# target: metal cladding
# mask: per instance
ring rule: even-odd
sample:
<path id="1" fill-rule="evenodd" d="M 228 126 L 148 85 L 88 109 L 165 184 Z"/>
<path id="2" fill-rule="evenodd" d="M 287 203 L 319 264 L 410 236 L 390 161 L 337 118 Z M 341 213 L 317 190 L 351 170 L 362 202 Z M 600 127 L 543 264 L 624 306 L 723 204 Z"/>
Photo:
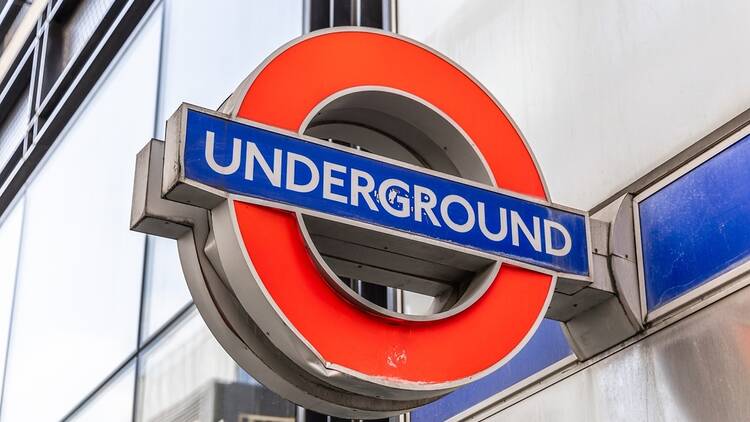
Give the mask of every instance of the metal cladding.
<path id="1" fill-rule="evenodd" d="M 589 223 L 587 214 L 549 204 L 541 177 L 525 142 L 497 102 L 465 72 L 432 50 L 392 34 L 358 28 L 318 32 L 294 41 L 278 50 L 244 81 L 217 113 L 184 104 L 168 122 L 165 143 L 152 140 L 138 157 L 132 220 L 133 229 L 177 239 L 184 273 L 200 314 L 221 344 L 240 365 L 269 388 L 304 407 L 343 417 L 366 418 L 397 414 L 429 402 L 494 370 L 513 356 L 535 331 L 549 305 L 557 275 L 585 280 L 590 277 Z M 427 124 L 436 157 L 450 163 L 446 171 L 434 171 L 302 135 L 310 123 L 330 105 L 362 93 L 399 97 L 431 112 L 440 123 Z M 370 304 L 353 294 L 336 275 L 349 270 L 346 259 L 330 260 L 335 250 L 381 277 L 382 284 L 440 296 L 443 306 L 435 315 L 405 315 Z M 459 140 L 451 144 L 436 134 L 438 125 L 446 126 Z M 408 107 L 401 117 L 415 127 L 426 120 L 409 115 Z M 433 271 L 444 267 L 450 276 Z"/>

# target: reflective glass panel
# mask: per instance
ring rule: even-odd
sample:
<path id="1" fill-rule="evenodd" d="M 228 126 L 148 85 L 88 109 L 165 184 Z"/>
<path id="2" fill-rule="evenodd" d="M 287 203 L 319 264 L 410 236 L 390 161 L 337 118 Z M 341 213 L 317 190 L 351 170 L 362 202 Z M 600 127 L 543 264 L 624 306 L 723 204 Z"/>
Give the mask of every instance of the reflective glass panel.
<path id="1" fill-rule="evenodd" d="M 122 57 L 113 63 L 113 68 L 57 142 L 57 146 L 26 191 L 25 220 L 3 403 L 2 420 L 9 422 L 28 420 L 32 408 L 34 421 L 58 421 L 136 349 L 145 237 L 129 230 L 130 206 L 136 153 L 152 135 L 159 53 L 160 20 L 157 16 L 144 26 Z"/>
<path id="2" fill-rule="evenodd" d="M 62 72 L 81 51 L 94 33 L 115 0 L 80 0 L 76 2 L 64 3 L 53 16 L 50 25 L 45 42 L 46 48 L 45 60 L 43 62 L 45 67 L 42 82 L 42 95 L 46 96 Z"/>
<path id="3" fill-rule="evenodd" d="M 271 418 L 263 419 L 263 416 L 286 418 L 292 422 L 294 418 L 294 405 L 271 392 L 238 368 L 213 337 L 194 307 L 189 313 L 141 356 L 141 371 L 139 375 L 138 408 L 135 420 L 146 422 L 169 422 L 207 420 L 239 421 L 248 416 L 257 417 L 249 420 L 276 420 Z"/>
<path id="4" fill-rule="evenodd" d="M 78 411 L 65 421 L 72 422 L 128 422 L 132 421 L 132 415 L 134 392 L 135 368 L 133 363 L 106 385 L 87 403 Z"/>
<path id="5" fill-rule="evenodd" d="M 183 101 L 209 108 L 218 108 L 248 74 L 276 49 L 302 32 L 302 1 L 288 0 L 270 2 L 261 0 L 228 0 L 208 2 L 195 0 L 173 0 L 165 2 L 165 31 L 160 92 L 161 96 L 157 129 L 157 137 L 163 137 L 165 121 Z M 148 274 L 145 301 L 144 340 L 188 303 L 189 297 L 181 271 L 174 241 L 161 239 L 151 242 L 148 263 Z"/>
<path id="6" fill-rule="evenodd" d="M 23 204 L 22 200 L 8 212 L 4 218 L 0 218 L 0 384 L 3 379 L 7 346 L 16 276 L 16 269 L 22 229 L 23 211 Z M 3 393 L 0 389 L 0 402 Z"/>
<path id="7" fill-rule="evenodd" d="M 182 271 L 178 255 L 176 241 L 171 239 L 149 236 L 148 253 L 148 266 L 146 280 L 146 298 L 158 298 L 158 300 L 146 300 L 144 305 L 142 342 L 147 339 L 166 322 L 175 315 L 176 311 L 187 305 L 191 299 Z"/>

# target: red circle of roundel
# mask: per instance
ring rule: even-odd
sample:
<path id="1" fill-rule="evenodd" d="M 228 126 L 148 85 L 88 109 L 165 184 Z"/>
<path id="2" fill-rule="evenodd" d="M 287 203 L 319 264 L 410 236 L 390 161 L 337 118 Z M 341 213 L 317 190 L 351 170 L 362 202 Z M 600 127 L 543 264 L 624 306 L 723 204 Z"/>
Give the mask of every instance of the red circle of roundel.
<path id="1" fill-rule="evenodd" d="M 470 378 L 494 366 L 521 346 L 540 319 L 551 293 L 552 277 L 504 264 L 486 293 L 470 307 L 451 317 L 433 321 L 410 321 L 391 318 L 362 310 L 336 292 L 325 279 L 309 254 L 293 213 L 235 201 L 234 206 L 241 237 L 249 257 L 267 291 L 288 320 L 327 362 L 373 377 L 428 384 L 445 383 Z M 425 48 L 396 37 L 372 32 L 341 31 L 326 33 L 305 39 L 285 49 L 263 67 L 249 86 L 236 112 L 237 116 L 296 132 L 312 109 L 332 94 L 354 87 L 379 86 L 398 89 L 424 99 L 451 117 L 472 139 L 488 164 L 499 187 L 546 200 L 543 183 L 525 143 L 497 103 L 474 81 L 451 63 Z"/>

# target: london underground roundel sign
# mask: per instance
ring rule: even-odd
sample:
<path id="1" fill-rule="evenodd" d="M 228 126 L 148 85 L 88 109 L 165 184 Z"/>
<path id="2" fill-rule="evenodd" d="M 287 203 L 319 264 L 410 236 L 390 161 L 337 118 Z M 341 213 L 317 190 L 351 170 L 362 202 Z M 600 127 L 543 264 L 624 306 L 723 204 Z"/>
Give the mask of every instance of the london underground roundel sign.
<path id="1" fill-rule="evenodd" d="M 182 266 L 196 305 L 214 335 L 237 363 L 272 390 L 303 406 L 334 415 L 362 418 L 389 416 L 425 404 L 492 371 L 513 356 L 533 333 L 545 313 L 558 275 L 587 279 L 590 265 L 586 214 L 548 203 L 543 181 L 527 145 L 507 115 L 487 91 L 459 67 L 424 46 L 389 33 L 349 28 L 311 34 L 280 48 L 251 74 L 217 112 L 184 103 L 167 122 L 166 141 L 151 141 L 139 155 L 133 209 L 134 228 L 177 239 Z M 392 300 L 375 304 L 354 291 L 363 284 L 387 286 Z M 430 298 L 424 309 L 413 309 L 413 297 Z"/>

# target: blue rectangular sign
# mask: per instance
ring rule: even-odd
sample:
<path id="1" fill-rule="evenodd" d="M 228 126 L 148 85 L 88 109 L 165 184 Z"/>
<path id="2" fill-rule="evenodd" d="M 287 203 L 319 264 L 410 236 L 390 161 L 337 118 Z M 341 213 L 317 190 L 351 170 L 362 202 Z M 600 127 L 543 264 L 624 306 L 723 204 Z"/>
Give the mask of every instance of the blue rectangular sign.
<path id="1" fill-rule="evenodd" d="M 323 143 L 188 109 L 184 131 L 183 168 L 185 178 L 228 193 L 280 203 L 329 215 L 371 224 L 450 243 L 564 273 L 583 276 L 589 276 L 589 256 L 585 215 L 531 200 L 510 195 L 411 167 L 377 159 L 370 156 Z"/>
<path id="2" fill-rule="evenodd" d="M 698 287 L 730 269 L 750 260 L 750 134 L 692 170 L 641 201 L 638 205 L 647 310 L 653 310 Z"/>

